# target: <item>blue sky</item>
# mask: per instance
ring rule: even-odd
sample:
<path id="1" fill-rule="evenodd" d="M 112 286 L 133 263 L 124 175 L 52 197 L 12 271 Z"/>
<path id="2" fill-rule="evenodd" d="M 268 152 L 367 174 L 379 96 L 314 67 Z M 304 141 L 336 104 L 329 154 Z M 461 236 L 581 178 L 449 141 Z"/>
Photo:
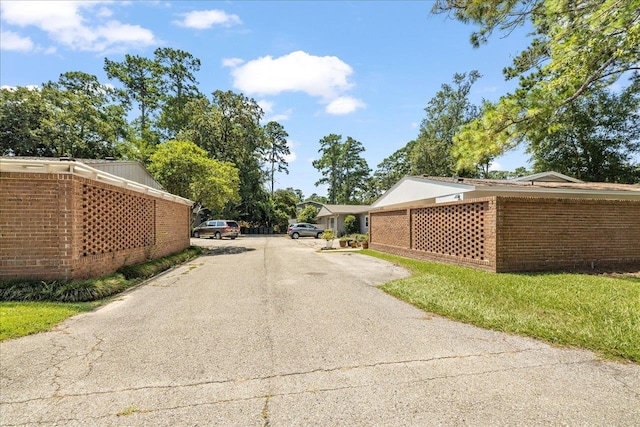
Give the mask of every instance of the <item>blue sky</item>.
<path id="1" fill-rule="evenodd" d="M 454 73 L 477 69 L 483 76 L 473 87 L 471 101 L 478 105 L 483 98 L 493 100 L 513 89 L 516 83 L 504 81 L 501 70 L 528 44 L 524 29 L 502 38 L 498 33 L 484 47 L 473 49 L 468 40 L 473 28 L 441 15 L 430 15 L 431 1 L 251 1 L 227 2 L 207 1 L 67 2 L 1 1 L 0 86 L 39 85 L 69 71 L 81 71 L 96 75 L 102 83 L 111 83 L 103 70 L 104 57 L 120 62 L 126 53 L 150 57 L 158 46 L 185 50 L 201 60 L 202 66 L 197 76 L 202 93 L 209 94 L 215 90 L 234 90 L 256 100 L 265 111 L 265 121 L 278 120 L 289 134 L 289 143 L 292 155 L 289 161 L 290 174 L 277 176 L 277 188 L 300 188 L 306 197 L 315 192 L 323 196 L 327 190 L 313 186 L 320 176 L 310 162 L 318 157 L 319 139 L 331 133 L 354 137 L 364 145 L 367 162 L 373 170 L 385 158 L 417 136 L 419 124 L 425 117 L 424 108 L 443 83 L 450 83 Z M 519 149 L 496 160 L 495 169 L 510 170 L 527 165 L 527 156 Z"/>

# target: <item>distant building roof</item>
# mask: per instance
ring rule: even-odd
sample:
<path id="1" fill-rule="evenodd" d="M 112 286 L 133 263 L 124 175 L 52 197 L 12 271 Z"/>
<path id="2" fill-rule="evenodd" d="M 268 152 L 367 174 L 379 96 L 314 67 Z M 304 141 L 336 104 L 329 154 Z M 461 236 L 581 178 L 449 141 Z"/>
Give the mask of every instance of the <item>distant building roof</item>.
<path id="1" fill-rule="evenodd" d="M 353 214 L 367 213 L 370 209 L 370 205 L 332 205 L 328 204 L 323 206 L 323 207 L 318 214 L 318 217 L 330 215 L 335 215 L 346 214 L 346 215 Z"/>
<path id="2" fill-rule="evenodd" d="M 548 171 L 521 177 L 513 178 L 509 181 L 523 181 L 546 182 L 570 182 L 579 183 L 583 181 L 577 179 L 554 171 Z"/>

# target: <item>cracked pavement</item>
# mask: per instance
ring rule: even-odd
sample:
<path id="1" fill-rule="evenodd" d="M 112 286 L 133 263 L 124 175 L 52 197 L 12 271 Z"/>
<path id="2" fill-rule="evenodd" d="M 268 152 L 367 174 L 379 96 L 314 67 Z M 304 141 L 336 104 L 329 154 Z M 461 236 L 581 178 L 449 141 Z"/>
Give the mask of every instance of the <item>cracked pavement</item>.
<path id="1" fill-rule="evenodd" d="M 324 426 L 541 425 L 640 426 L 640 365 L 599 360 L 591 351 L 556 348 L 538 341 L 487 330 L 433 316 L 383 293 L 374 286 L 408 274 L 397 266 L 352 252 L 321 253 L 322 240 L 261 236 L 219 241 L 196 239 L 192 242 L 213 248 L 210 253 L 152 280 L 96 310 L 73 317 L 49 332 L 0 343 L 0 425 L 5 426 Z"/>

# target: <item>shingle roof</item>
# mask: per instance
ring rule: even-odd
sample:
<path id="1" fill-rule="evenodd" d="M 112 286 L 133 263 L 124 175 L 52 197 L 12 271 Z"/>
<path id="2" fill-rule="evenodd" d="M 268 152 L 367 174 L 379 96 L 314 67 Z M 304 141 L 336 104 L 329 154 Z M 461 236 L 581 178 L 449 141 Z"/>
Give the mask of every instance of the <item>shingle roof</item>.
<path id="1" fill-rule="evenodd" d="M 570 182 L 551 182 L 529 181 L 517 181 L 511 180 L 489 179 L 463 178 L 435 177 L 426 176 L 421 177 L 428 180 L 436 181 L 472 185 L 478 187 L 503 187 L 522 188 L 529 187 L 550 188 L 563 189 L 586 190 L 590 190 L 631 191 L 636 192 L 640 191 L 640 184 L 597 183 L 589 182 L 582 182 L 578 183 Z"/>
<path id="2" fill-rule="evenodd" d="M 334 214 L 352 214 L 368 212 L 371 208 L 370 205 L 337 205 L 325 204 L 324 207 L 325 209 Z"/>

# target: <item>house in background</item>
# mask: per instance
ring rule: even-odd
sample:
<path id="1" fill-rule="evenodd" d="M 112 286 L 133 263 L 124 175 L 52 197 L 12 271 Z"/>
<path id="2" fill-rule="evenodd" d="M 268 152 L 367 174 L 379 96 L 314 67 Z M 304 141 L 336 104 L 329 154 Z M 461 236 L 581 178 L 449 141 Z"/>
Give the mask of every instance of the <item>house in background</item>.
<path id="1" fill-rule="evenodd" d="M 354 215 L 358 221 L 360 233 L 367 233 L 369 228 L 369 223 L 368 212 L 371 207 L 370 205 L 341 205 L 325 204 L 313 201 L 306 201 L 297 204 L 297 211 L 300 212 L 305 206 L 312 205 L 319 211 L 316 217 L 318 225 L 324 229 L 332 229 L 339 237 L 345 233 L 344 221 L 348 215 Z M 292 219 L 289 223 L 296 223 L 297 219 Z"/>
<path id="2" fill-rule="evenodd" d="M 336 235 L 341 236 L 346 233 L 344 223 L 347 216 L 352 215 L 356 217 L 359 225 L 359 232 L 363 234 L 367 233 L 369 228 L 369 220 L 368 213 L 370 209 L 370 205 L 333 205 L 325 204 L 320 210 L 317 216 L 318 224 L 325 229 L 332 229 Z"/>

